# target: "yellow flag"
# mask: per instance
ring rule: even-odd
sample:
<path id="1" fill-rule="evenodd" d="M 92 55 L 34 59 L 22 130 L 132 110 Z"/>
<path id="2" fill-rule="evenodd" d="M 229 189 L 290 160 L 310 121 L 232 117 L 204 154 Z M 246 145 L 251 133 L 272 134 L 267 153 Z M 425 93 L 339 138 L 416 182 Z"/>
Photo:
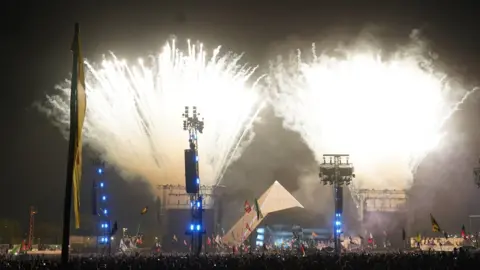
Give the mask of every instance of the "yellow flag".
<path id="1" fill-rule="evenodd" d="M 420 243 L 421 241 L 421 235 L 422 234 L 418 233 L 415 240 L 416 240 L 416 242 Z"/>
<path id="2" fill-rule="evenodd" d="M 435 232 L 439 232 L 441 231 L 440 227 L 438 223 L 435 219 L 431 213 L 430 216 L 432 227 L 432 231 Z"/>
<path id="3" fill-rule="evenodd" d="M 72 74 L 72 85 L 74 82 L 77 86 L 77 90 L 75 94 L 72 90 L 71 98 L 75 98 L 77 107 L 76 109 L 77 115 L 77 131 L 75 143 L 75 151 L 74 149 L 75 160 L 73 172 L 73 198 L 75 218 L 75 227 L 80 229 L 80 195 L 81 185 L 82 163 L 82 132 L 86 109 L 85 75 L 84 72 L 84 63 L 81 51 L 78 23 L 77 23 L 72 50 L 76 58 L 77 70 L 76 74 Z"/>

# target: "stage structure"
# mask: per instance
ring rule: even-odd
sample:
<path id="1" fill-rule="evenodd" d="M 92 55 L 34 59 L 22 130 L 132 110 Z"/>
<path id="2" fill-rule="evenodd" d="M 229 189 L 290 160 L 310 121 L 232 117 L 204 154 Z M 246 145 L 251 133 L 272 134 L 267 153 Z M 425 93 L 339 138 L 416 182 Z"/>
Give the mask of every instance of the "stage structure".
<path id="1" fill-rule="evenodd" d="M 200 183 L 198 147 L 198 134 L 203 133 L 204 125 L 204 121 L 199 119 L 200 115 L 197 111 L 197 108 L 194 106 L 191 114 L 188 106 L 185 106 L 185 110 L 182 115 L 183 119 L 183 129 L 189 133 L 189 148 L 184 150 L 185 160 L 185 165 L 186 191 L 190 196 L 191 218 L 191 222 L 186 230 L 186 234 L 191 236 L 190 246 L 193 254 L 200 255 L 202 247 L 202 238 L 206 233 L 205 229 L 203 226 L 203 214 L 204 210 L 203 205 L 203 199 L 200 190 Z"/>
<path id="2" fill-rule="evenodd" d="M 323 162 L 320 166 L 320 170 L 319 177 L 324 185 L 332 185 L 334 189 L 335 206 L 334 237 L 334 244 L 336 253 L 341 253 L 341 235 L 343 232 L 342 220 L 343 212 L 343 185 L 350 185 L 354 177 L 354 167 L 349 161 L 349 155 L 345 154 L 325 154 L 323 157 Z"/>
<path id="3" fill-rule="evenodd" d="M 223 243 L 232 246 L 239 246 L 244 242 L 268 214 L 279 211 L 297 207 L 304 208 L 277 180 L 259 197 L 258 201 L 259 207 L 263 217 L 257 219 L 257 211 L 250 211 L 249 213 L 243 212 L 244 214 L 226 234 L 222 238 Z"/>
<path id="4" fill-rule="evenodd" d="M 160 185 L 156 187 L 158 191 L 157 195 L 160 200 L 160 213 L 161 232 L 167 232 L 167 225 L 169 221 L 168 212 L 175 214 L 183 211 L 174 211 L 177 210 L 191 210 L 191 198 L 190 194 L 186 192 L 186 187 L 182 185 Z M 220 204 L 221 204 L 220 200 L 226 187 L 221 185 L 209 186 L 203 185 L 199 187 L 199 193 L 203 200 L 202 204 L 204 210 L 213 210 L 213 219 L 212 223 L 215 224 L 213 234 L 216 235 L 220 232 L 217 231 L 221 222 Z M 173 236 L 174 232 L 168 232 L 173 235 L 166 235 L 168 238 Z M 164 235 L 160 235 L 161 239 L 164 239 Z"/>
<path id="5" fill-rule="evenodd" d="M 408 197 L 406 190 L 387 190 L 365 189 L 353 189 L 351 191 L 357 206 L 358 214 L 362 229 L 361 231 L 367 231 L 374 234 L 382 231 L 386 241 L 392 241 L 391 244 L 397 244 L 401 246 L 403 243 L 398 242 L 396 237 L 390 238 L 388 232 L 396 233 L 403 228 L 409 233 L 411 233 L 411 226 L 413 222 L 413 214 L 409 214 Z"/>
<path id="6" fill-rule="evenodd" d="M 474 183 L 478 186 L 476 187 L 480 188 L 480 167 L 475 167 L 473 170 L 474 178 Z M 480 164 L 480 159 L 479 162 Z"/>
<path id="7" fill-rule="evenodd" d="M 367 212 L 405 212 L 408 210 L 407 205 L 407 201 L 408 197 L 405 190 L 386 190 L 364 189 L 360 189 L 358 190 L 354 190 L 354 194 L 358 209 L 360 222 L 364 220 L 365 214 Z"/>

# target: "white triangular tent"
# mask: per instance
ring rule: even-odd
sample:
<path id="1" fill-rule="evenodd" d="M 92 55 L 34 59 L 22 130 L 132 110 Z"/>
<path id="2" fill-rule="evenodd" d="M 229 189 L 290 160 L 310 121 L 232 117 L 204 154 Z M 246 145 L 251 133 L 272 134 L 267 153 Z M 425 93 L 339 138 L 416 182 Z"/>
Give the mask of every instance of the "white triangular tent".
<path id="1" fill-rule="evenodd" d="M 257 221 L 257 213 L 254 208 L 250 213 L 245 213 L 225 235 L 222 240 L 224 244 L 233 245 L 240 245 L 260 223 L 268 214 L 279 211 L 297 207 L 304 208 L 278 181 L 275 181 L 266 192 L 262 194 L 258 200 L 259 207 L 264 217 Z"/>

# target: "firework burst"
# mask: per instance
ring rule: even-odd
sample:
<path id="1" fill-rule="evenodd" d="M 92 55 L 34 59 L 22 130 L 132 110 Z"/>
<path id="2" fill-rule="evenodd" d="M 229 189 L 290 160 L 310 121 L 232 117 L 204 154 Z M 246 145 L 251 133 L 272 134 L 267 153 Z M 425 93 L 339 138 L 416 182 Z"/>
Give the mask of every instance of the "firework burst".
<path id="1" fill-rule="evenodd" d="M 200 172 L 203 184 L 215 184 L 220 181 L 227 167 L 241 152 L 241 148 L 247 144 L 252 135 L 250 128 L 263 103 L 259 93 L 256 89 L 256 81 L 250 82 L 256 67 L 240 65 L 241 56 L 231 53 L 221 54 L 219 46 L 210 55 L 201 44 L 195 45 L 188 43 L 186 52 L 178 49 L 174 41 L 166 44 L 158 55 L 152 56 L 146 61 L 140 59 L 137 65 L 131 65 L 112 54 L 98 66 L 87 63 L 87 112 L 84 132 L 85 136 L 85 143 L 95 150 L 106 160 L 128 175 L 144 178 L 153 185 L 162 184 L 184 184 L 184 171 L 183 150 L 188 147 L 188 135 L 182 128 L 182 114 L 185 106 L 196 106 L 205 120 L 205 131 L 199 138 Z M 65 83 L 57 87 L 58 92 L 54 95 L 48 96 L 45 109 L 55 124 L 59 125 L 64 131 L 68 128 L 69 118 L 70 81 Z"/>

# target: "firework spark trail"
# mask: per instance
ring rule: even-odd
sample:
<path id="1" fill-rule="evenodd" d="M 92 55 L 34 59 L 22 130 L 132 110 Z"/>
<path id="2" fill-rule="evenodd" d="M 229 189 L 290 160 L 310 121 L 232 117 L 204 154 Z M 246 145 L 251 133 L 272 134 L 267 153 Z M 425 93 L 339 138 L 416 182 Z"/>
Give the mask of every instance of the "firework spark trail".
<path id="1" fill-rule="evenodd" d="M 184 161 L 183 150 L 188 147 L 188 135 L 182 128 L 182 114 L 185 106 L 197 106 L 198 110 L 205 119 L 205 129 L 203 134 L 199 136 L 200 173 L 203 184 L 215 184 L 219 182 L 229 164 L 241 154 L 242 147 L 248 144 L 247 140 L 252 138 L 251 125 L 263 105 L 263 101 L 256 87 L 257 82 L 249 82 L 256 68 L 239 65 L 241 55 L 229 54 L 221 55 L 219 47 L 209 56 L 202 45 L 193 45 L 188 42 L 188 49 L 186 53 L 177 48 L 175 41 L 166 44 L 159 56 L 152 57 L 149 66 L 140 60 L 138 65 L 129 65 L 112 54 L 98 69 L 87 63 L 87 92 L 88 100 L 85 128 L 85 143 L 101 154 L 109 162 L 127 175 L 143 177 L 154 186 L 160 184 L 184 184 Z M 58 87 L 59 93 L 47 97 L 47 104 L 43 108 L 51 117 L 54 122 L 64 130 L 68 128 L 69 114 L 69 81 Z"/>
<path id="2" fill-rule="evenodd" d="M 271 65 L 271 75 L 269 79 L 275 90 L 273 101 L 276 113 L 283 118 L 287 127 L 300 133 L 313 152 L 318 162 L 322 162 L 322 153 L 349 153 L 356 170 L 355 188 L 376 189 L 408 189 L 413 184 L 413 174 L 418 165 L 429 152 L 436 147 L 445 134 L 442 130 L 445 123 L 465 100 L 477 89 L 467 91 L 461 87 L 455 87 L 445 74 L 437 70 L 431 59 L 424 57 L 424 49 L 419 42 L 392 53 L 388 58 L 382 57 L 381 48 L 362 42 L 361 46 L 350 48 L 336 48 L 335 56 L 327 54 L 317 55 L 313 46 L 311 61 L 304 61 L 299 53 L 290 57 L 288 61 L 279 61 Z M 461 97 L 455 100 L 452 96 Z"/>

